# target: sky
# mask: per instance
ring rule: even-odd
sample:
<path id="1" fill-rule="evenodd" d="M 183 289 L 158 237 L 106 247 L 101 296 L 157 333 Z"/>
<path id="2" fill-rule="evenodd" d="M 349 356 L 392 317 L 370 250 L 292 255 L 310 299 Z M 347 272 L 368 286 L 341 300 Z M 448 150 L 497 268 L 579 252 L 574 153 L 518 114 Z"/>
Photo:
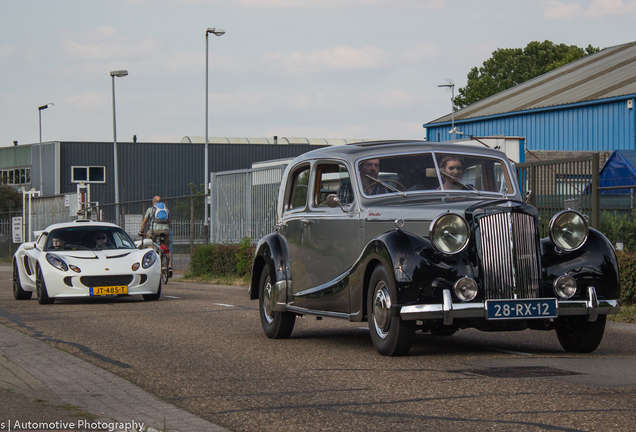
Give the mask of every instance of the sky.
<path id="1" fill-rule="evenodd" d="M 38 143 L 41 123 L 42 141 L 113 141 L 113 82 L 110 71 L 128 70 L 129 76 L 114 78 L 117 142 L 130 142 L 135 134 L 139 142 L 180 142 L 184 136 L 205 136 L 206 28 L 215 27 L 227 32 L 221 36 L 209 35 L 208 137 L 288 137 L 370 139 L 424 139 L 423 124 L 451 113 L 451 91 L 438 86 L 453 80 L 457 94 L 472 67 L 481 66 L 497 48 L 522 48 L 534 40 L 604 48 L 636 40 L 636 0 L 232 0 L 0 0 L 0 146 Z M 50 103 L 55 104 L 40 112 L 37 108 Z"/>

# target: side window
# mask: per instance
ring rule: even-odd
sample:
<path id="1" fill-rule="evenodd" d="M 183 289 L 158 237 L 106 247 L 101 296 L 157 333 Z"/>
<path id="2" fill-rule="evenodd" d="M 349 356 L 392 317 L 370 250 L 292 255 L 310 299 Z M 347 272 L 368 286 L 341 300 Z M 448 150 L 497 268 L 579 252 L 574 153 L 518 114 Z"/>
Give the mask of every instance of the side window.
<path id="1" fill-rule="evenodd" d="M 327 206 L 326 201 L 327 197 L 332 194 L 337 195 L 340 200 L 341 204 L 346 205 L 350 204 L 354 202 L 354 196 L 348 169 L 344 164 L 334 163 L 319 164 L 317 168 L 315 195 L 313 202 L 317 206 Z"/>
<path id="2" fill-rule="evenodd" d="M 309 182 L 310 166 L 306 165 L 296 170 L 292 175 L 292 180 L 290 184 L 290 192 L 288 196 L 288 201 L 287 210 L 305 207 L 307 202 L 308 186 Z"/>

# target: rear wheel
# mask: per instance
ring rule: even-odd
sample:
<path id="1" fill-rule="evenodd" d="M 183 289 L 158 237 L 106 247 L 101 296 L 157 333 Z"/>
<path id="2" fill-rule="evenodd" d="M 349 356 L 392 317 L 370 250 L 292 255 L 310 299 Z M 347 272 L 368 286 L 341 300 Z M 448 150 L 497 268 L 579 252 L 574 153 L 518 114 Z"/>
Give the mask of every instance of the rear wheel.
<path id="1" fill-rule="evenodd" d="M 592 322 L 588 321 L 586 316 L 568 317 L 557 319 L 556 331 L 558 339 L 562 347 L 568 352 L 585 353 L 593 352 L 600 344 L 602 340 L 606 323 L 606 315 L 599 315 L 596 321 Z"/>
<path id="2" fill-rule="evenodd" d="M 16 300 L 29 300 L 32 296 L 32 292 L 23 290 L 21 284 L 17 261 L 15 259 L 13 262 L 13 295 Z"/>
<path id="3" fill-rule="evenodd" d="M 262 326 L 265 333 L 270 339 L 284 339 L 289 338 L 293 330 L 296 318 L 295 314 L 287 312 L 280 312 L 274 311 L 274 290 L 272 285 L 269 271 L 269 267 L 266 264 L 262 271 L 259 286 L 259 309 Z"/>
<path id="4" fill-rule="evenodd" d="M 381 355 L 396 356 L 406 355 L 410 349 L 415 331 L 415 321 L 404 321 L 398 316 L 393 316 L 391 312 L 391 292 L 395 292 L 395 288 L 384 267 L 380 265 L 374 269 L 370 281 L 367 304 L 368 323 L 371 336 L 374 346 Z"/>
<path id="5" fill-rule="evenodd" d="M 37 269 L 36 280 L 36 288 L 38 299 L 38 303 L 42 305 L 46 304 L 50 304 L 54 303 L 54 298 L 49 297 L 45 282 L 42 273 L 41 269 L 38 265 Z"/>

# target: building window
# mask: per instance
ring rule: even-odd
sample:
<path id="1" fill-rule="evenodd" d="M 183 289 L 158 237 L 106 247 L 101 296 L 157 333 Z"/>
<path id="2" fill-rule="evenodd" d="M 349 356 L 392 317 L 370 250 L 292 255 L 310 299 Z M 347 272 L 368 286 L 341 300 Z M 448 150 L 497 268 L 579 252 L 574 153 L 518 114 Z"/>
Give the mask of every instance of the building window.
<path id="1" fill-rule="evenodd" d="M 105 166 L 72 166 L 72 177 L 71 181 L 74 183 L 84 182 L 87 183 L 105 183 Z"/>
<path id="2" fill-rule="evenodd" d="M 9 185 L 20 185 L 29 184 L 31 181 L 31 168 L 17 168 L 15 169 L 8 169 L 0 170 L 0 184 Z"/>

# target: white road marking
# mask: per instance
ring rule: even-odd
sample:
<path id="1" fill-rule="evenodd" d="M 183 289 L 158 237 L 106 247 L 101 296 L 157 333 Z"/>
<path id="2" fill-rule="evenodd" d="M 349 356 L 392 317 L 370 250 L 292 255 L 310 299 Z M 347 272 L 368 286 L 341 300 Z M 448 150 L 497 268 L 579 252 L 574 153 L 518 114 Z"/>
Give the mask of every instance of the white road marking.
<path id="1" fill-rule="evenodd" d="M 215 305 L 229 307 L 236 307 L 233 305 L 227 304 L 215 303 Z"/>
<path id="2" fill-rule="evenodd" d="M 177 299 L 180 298 L 175 296 L 164 295 L 163 297 Z"/>
<path id="3" fill-rule="evenodd" d="M 505 353 L 520 355 L 527 356 L 533 356 L 536 354 L 520 352 L 508 350 L 493 348 L 487 348 L 485 349 L 490 350 Z"/>

